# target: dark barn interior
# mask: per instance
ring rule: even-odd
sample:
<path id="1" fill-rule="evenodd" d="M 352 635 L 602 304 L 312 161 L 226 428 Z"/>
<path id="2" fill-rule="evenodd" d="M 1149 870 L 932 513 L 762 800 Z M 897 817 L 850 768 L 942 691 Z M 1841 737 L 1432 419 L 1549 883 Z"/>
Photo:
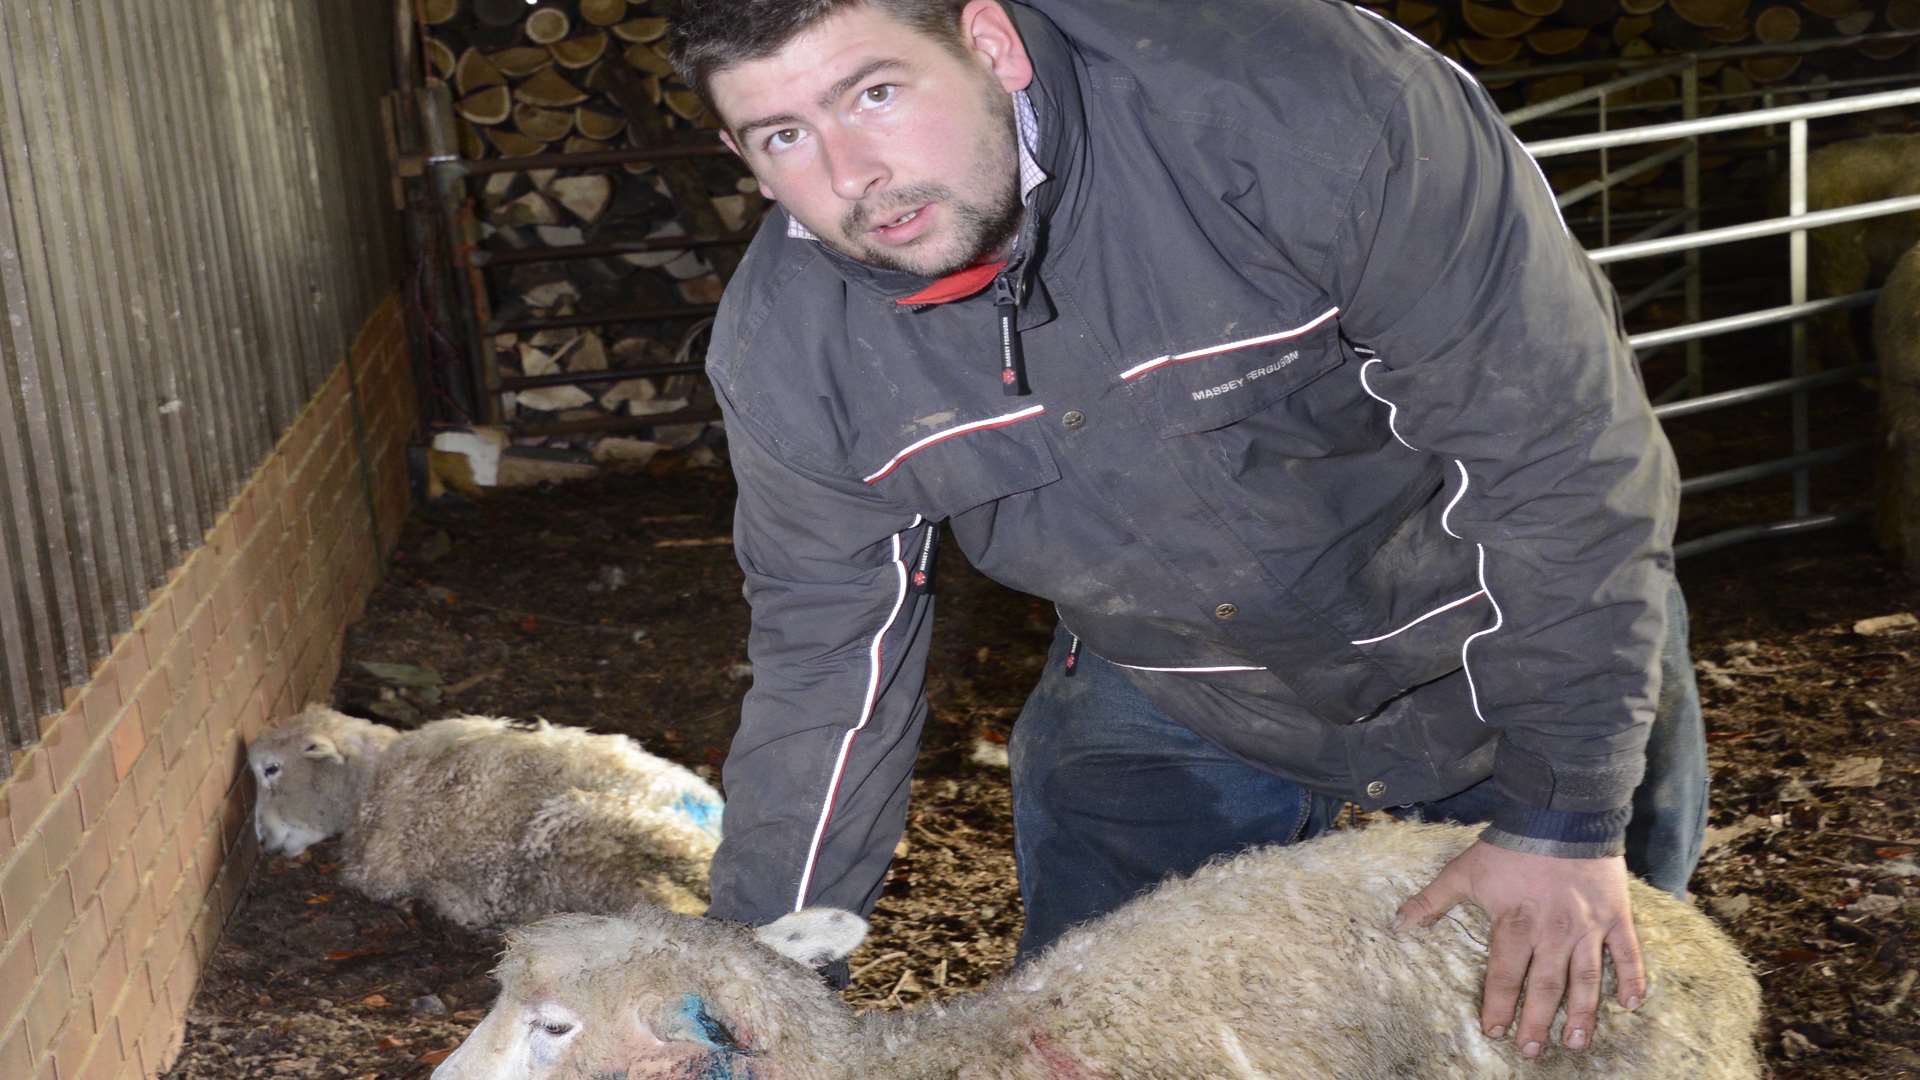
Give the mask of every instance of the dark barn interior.
<path id="1" fill-rule="evenodd" d="M 288 859 L 261 852 L 244 745 L 310 700 L 406 729 L 458 713 L 534 719 L 622 734 L 716 782 L 750 680 L 725 428 L 701 367 L 714 310 L 755 226 L 776 209 L 714 135 L 715 120 L 665 60 L 666 0 L 363 0 L 323 5 L 20 2 L 0 15 L 0 347 L 0 464 L 12 505 L 2 512 L 0 799 L 0 1077 L 426 1077 L 486 1014 L 501 937 L 452 925 L 424 905 L 375 903 L 342 882 L 337 843 Z M 1920 541 L 1903 540 L 1900 387 L 1920 358 L 1865 354 L 1876 276 L 1842 290 L 1823 279 L 1819 245 L 1800 291 L 1787 228 L 1605 262 L 1688 485 L 1678 535 L 1713 776 L 1709 832 L 1693 898 L 1751 958 L 1765 993 L 1764 1058 L 1780 1079 L 1920 1076 L 1920 620 Z M 1368 5 L 1481 77 L 1561 197 L 1569 226 L 1591 253 L 1785 216 L 1797 137 L 1791 120 L 1733 126 L 1749 110 L 1815 107 L 1802 148 L 1918 131 L 1920 7 L 1914 0 L 1407 0 Z M 864 1010 L 951 999 L 1007 971 L 1020 929 L 1004 744 L 1053 639 L 1055 612 L 974 572 L 947 543 L 910 819 L 845 997 Z M 1596 150 L 1551 145 L 1604 132 L 1715 118 L 1727 128 Z M 1874 238 L 1913 228 L 1917 206 L 1866 221 Z M 1920 195 L 1919 179 L 1834 204 Z"/>

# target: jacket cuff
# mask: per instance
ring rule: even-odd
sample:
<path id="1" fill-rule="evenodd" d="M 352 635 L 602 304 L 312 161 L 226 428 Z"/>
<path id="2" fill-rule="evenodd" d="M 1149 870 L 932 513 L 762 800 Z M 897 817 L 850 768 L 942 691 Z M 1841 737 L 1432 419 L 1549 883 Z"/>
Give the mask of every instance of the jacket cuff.
<path id="1" fill-rule="evenodd" d="M 1566 858 L 1596 859 L 1622 855 L 1631 806 L 1624 806 L 1614 810 L 1594 812 L 1552 810 L 1510 802 L 1496 813 L 1481 839 L 1507 850 Z"/>

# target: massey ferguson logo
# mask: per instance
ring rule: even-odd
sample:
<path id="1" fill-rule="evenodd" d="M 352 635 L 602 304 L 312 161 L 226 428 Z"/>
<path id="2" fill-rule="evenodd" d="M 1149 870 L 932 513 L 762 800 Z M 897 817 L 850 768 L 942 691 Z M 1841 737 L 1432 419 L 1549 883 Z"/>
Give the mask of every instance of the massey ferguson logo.
<path id="1" fill-rule="evenodd" d="M 1191 398 L 1196 401 L 1208 400 L 1243 388 L 1247 383 L 1277 372 L 1289 366 L 1299 358 L 1299 350 L 1293 350 L 1275 361 L 1262 367 L 1249 371 L 1242 376 L 1221 384 L 1201 390 L 1191 392 Z"/>

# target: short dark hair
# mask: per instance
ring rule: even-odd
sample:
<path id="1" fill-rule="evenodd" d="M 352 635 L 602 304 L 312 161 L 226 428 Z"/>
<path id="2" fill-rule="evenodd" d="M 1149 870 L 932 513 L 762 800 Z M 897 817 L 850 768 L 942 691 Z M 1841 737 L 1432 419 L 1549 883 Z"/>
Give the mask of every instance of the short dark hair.
<path id="1" fill-rule="evenodd" d="M 711 77 L 730 66 L 775 55 L 795 37 L 826 17 L 865 5 L 891 16 L 915 30 L 958 50 L 961 46 L 958 19 L 968 0 L 679 0 L 672 19 L 670 60 L 678 74 L 712 107 Z"/>

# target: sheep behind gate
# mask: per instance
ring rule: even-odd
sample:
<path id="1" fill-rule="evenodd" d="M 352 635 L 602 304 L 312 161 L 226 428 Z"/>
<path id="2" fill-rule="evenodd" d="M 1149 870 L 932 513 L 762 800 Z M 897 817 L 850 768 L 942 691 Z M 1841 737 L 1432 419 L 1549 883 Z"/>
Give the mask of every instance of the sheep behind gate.
<path id="1" fill-rule="evenodd" d="M 1190 1080 L 1201 1077 L 1346 1078 L 1751 1078 L 1760 1075 L 1754 1040 L 1761 1009 L 1757 982 L 1734 944 L 1694 908 L 1635 881 L 1632 898 L 1651 985 L 1641 1008 L 1631 1013 L 1612 1004 L 1610 968 L 1597 1038 L 1583 1053 L 1552 1046 L 1529 1062 L 1510 1041 L 1484 1038 L 1477 1017 L 1489 926 L 1483 913 L 1463 907 L 1431 929 L 1396 936 L 1389 928 L 1397 906 L 1475 839 L 1473 829 L 1394 823 L 1246 854 L 1174 881 L 1063 937 L 1053 948 L 987 989 L 944 1006 L 855 1017 L 808 967 L 851 952 L 866 926 L 850 913 L 810 908 L 756 931 L 644 909 L 622 919 L 564 915 L 515 931 L 497 972 L 503 992 L 486 1019 L 435 1073 L 435 1080 L 585 1076 L 823 1080 L 830 1077 L 973 1080 Z"/>

